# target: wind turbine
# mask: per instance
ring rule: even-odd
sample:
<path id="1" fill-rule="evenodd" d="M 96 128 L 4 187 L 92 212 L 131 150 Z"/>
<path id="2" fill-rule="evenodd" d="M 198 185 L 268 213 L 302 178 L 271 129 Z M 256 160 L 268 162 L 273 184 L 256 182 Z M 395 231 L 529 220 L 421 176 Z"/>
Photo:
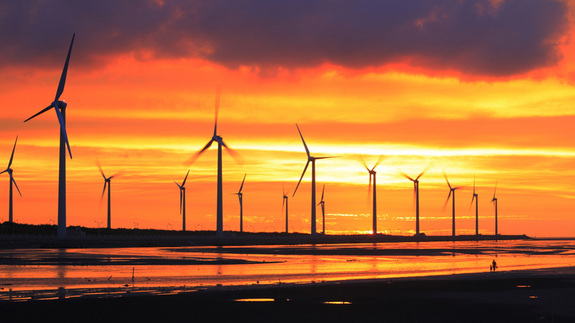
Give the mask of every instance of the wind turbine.
<path id="1" fill-rule="evenodd" d="M 189 174 L 190 170 L 189 169 L 181 185 L 174 181 L 175 184 L 179 187 L 180 193 L 180 214 L 182 214 L 182 231 L 186 231 L 186 194 L 185 184 Z"/>
<path id="2" fill-rule="evenodd" d="M 102 200 L 106 191 L 106 187 L 108 190 L 108 195 L 107 200 L 108 198 L 107 215 L 107 229 L 111 229 L 111 179 L 118 175 L 117 173 L 109 177 L 106 177 L 100 165 L 98 165 L 101 174 L 105 182 L 104 185 L 101 197 Z"/>
<path id="3" fill-rule="evenodd" d="M 286 229 L 286 233 L 288 233 L 288 196 L 286 191 L 284 189 L 283 191 L 282 210 L 283 211 L 285 205 L 285 217 Z"/>
<path id="4" fill-rule="evenodd" d="M 372 201 L 373 205 L 372 209 L 373 227 L 373 235 L 377 235 L 377 206 L 376 183 L 376 173 L 375 169 L 383 160 L 385 156 L 380 156 L 374 166 L 370 170 L 366 163 L 364 159 L 361 160 L 364 166 L 369 174 L 369 184 L 368 195 L 371 191 L 372 185 L 372 177 L 373 179 L 373 192 Z"/>
<path id="5" fill-rule="evenodd" d="M 462 188 L 460 187 L 453 187 L 451 186 L 446 174 L 444 172 L 444 176 L 450 190 L 449 194 L 444 204 L 444 210 L 451 196 L 452 202 L 452 237 L 455 237 L 455 192 L 456 190 Z"/>
<path id="6" fill-rule="evenodd" d="M 494 190 L 493 198 L 492 198 L 491 202 L 494 203 L 495 211 L 495 235 L 498 235 L 498 199 L 496 198 L 496 194 L 497 182 L 496 182 Z"/>
<path id="7" fill-rule="evenodd" d="M 408 179 L 414 183 L 414 195 L 416 210 L 416 236 L 420 235 L 419 214 L 419 179 L 428 171 L 429 167 L 429 165 L 423 169 L 423 171 L 414 179 L 412 178 L 406 174 L 402 172 L 401 173 L 404 177 Z"/>
<path id="8" fill-rule="evenodd" d="M 311 235 L 314 236 L 316 235 L 316 196 L 315 165 L 315 161 L 317 160 L 336 157 L 335 156 L 323 157 L 315 157 L 311 156 L 308 148 L 302 135 L 298 125 L 296 124 L 299 133 L 303 143 L 308 159 L 302 174 L 298 183 L 291 197 L 295 196 L 295 195 L 303 177 L 311 161 L 312 167 L 312 173 L 311 204 Z"/>
<path id="9" fill-rule="evenodd" d="M 0 172 L 0 174 L 7 172 L 10 178 L 9 197 L 9 218 L 8 222 L 13 224 L 13 186 L 17 186 L 16 187 L 20 196 L 22 196 L 20 191 L 13 176 L 13 170 L 11 169 L 11 165 L 13 160 L 15 149 L 18 138 L 18 136 L 17 136 L 15 141 L 10 159 L 7 167 L 5 171 Z"/>
<path id="10" fill-rule="evenodd" d="M 325 204 L 324 197 L 325 187 L 325 183 L 323 186 L 321 199 L 319 203 L 318 202 L 318 206 L 321 206 L 322 212 L 322 224 L 323 228 L 322 230 L 322 234 L 325 235 Z"/>
<path id="11" fill-rule="evenodd" d="M 70 157 L 72 160 L 72 156 L 66 130 L 65 110 L 67 105 L 64 101 L 59 101 L 59 99 L 64 90 L 68 67 L 75 36 L 75 34 L 73 34 L 69 49 L 58 87 L 54 100 L 50 105 L 31 117 L 25 120 L 25 122 L 53 108 L 54 108 L 59 121 L 60 127 L 59 163 L 59 178 L 58 201 L 58 237 L 62 238 L 66 236 L 66 158 L 65 154 L 66 146 Z"/>
<path id="12" fill-rule="evenodd" d="M 215 110 L 215 118 L 213 135 L 209 142 L 187 162 L 192 163 L 211 146 L 214 141 L 218 143 L 217 182 L 217 210 L 216 214 L 217 216 L 216 237 L 223 237 L 223 198 L 222 191 L 223 193 L 222 180 L 222 147 L 225 147 L 232 156 L 232 157 L 236 158 L 236 153 L 225 144 L 222 137 L 217 134 L 217 127 L 218 115 L 220 100 L 221 89 L 219 87 L 216 89 Z"/>
<path id="13" fill-rule="evenodd" d="M 474 201 L 475 201 L 475 207 L 476 223 L 476 235 L 479 235 L 478 226 L 478 194 L 476 193 L 475 176 L 474 174 L 473 191 L 473 195 L 470 207 L 472 206 Z"/>
<path id="14" fill-rule="evenodd" d="M 240 207 L 240 232 L 243 232 L 243 195 L 242 190 L 245 180 L 247 174 L 245 174 L 238 192 L 233 194 L 235 194 L 238 196 Z"/>

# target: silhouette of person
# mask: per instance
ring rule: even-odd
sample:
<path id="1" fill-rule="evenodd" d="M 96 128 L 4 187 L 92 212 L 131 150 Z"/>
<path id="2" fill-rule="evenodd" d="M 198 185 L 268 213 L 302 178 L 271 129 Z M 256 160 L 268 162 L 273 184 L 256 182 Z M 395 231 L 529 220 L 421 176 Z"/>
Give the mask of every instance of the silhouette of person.
<path id="1" fill-rule="evenodd" d="M 495 260 L 493 260 L 492 263 L 491 267 L 494 272 L 497 268 L 497 264 Z"/>

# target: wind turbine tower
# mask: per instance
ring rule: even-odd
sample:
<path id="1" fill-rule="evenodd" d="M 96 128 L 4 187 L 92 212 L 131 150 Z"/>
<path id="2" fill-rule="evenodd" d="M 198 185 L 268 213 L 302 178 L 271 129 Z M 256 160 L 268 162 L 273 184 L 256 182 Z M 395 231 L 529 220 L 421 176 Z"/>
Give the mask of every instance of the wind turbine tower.
<path id="1" fill-rule="evenodd" d="M 218 146 L 217 178 L 217 208 L 216 213 L 217 217 L 216 230 L 216 236 L 220 238 L 223 237 L 223 200 L 222 157 L 222 147 L 226 148 L 232 157 L 236 158 L 235 152 L 225 144 L 222 137 L 217 134 L 217 124 L 221 90 L 218 86 L 216 90 L 215 111 L 215 119 L 213 136 L 207 144 L 188 161 L 192 163 L 211 146 L 213 142 L 217 142 Z"/>
<path id="2" fill-rule="evenodd" d="M 475 224 L 476 230 L 475 234 L 478 235 L 479 235 L 478 224 L 478 195 L 476 192 L 476 188 L 475 177 L 474 175 L 473 191 L 473 195 L 470 207 L 473 203 L 475 201 Z"/>
<path id="3" fill-rule="evenodd" d="M 446 200 L 444 206 L 444 210 L 451 196 L 452 202 L 452 237 L 455 237 L 456 233 L 455 228 L 455 191 L 461 187 L 452 187 L 445 173 L 444 172 L 444 176 L 450 190 L 449 194 Z"/>
<path id="4" fill-rule="evenodd" d="M 311 156 L 310 152 L 302 135 L 298 125 L 296 124 L 299 133 L 303 143 L 308 159 L 302 174 L 298 183 L 291 197 L 295 196 L 295 195 L 303 177 L 310 163 L 312 164 L 311 201 L 311 235 L 316 237 L 316 187 L 315 168 L 315 164 L 316 160 L 324 159 L 328 158 L 332 158 L 335 156 L 323 157 L 317 157 Z"/>
<path id="5" fill-rule="evenodd" d="M 288 196 L 284 189 L 283 193 L 282 208 L 282 212 L 284 208 L 285 205 L 285 221 L 286 233 L 288 233 L 289 232 L 288 227 Z"/>
<path id="6" fill-rule="evenodd" d="M 419 208 L 419 179 L 428 171 L 429 167 L 429 165 L 424 168 L 424 170 L 414 179 L 412 178 L 406 174 L 402 172 L 401 174 L 406 178 L 414 183 L 414 194 L 416 213 L 416 236 L 420 236 L 420 232 L 419 215 L 420 215 Z"/>
<path id="7" fill-rule="evenodd" d="M 323 186 L 321 199 L 319 203 L 318 202 L 318 206 L 321 206 L 322 214 L 322 224 L 323 228 L 322 230 L 322 234 L 325 235 L 325 204 L 324 197 L 325 187 L 325 183 Z"/>
<path id="8" fill-rule="evenodd" d="M 493 204 L 494 202 L 495 212 L 495 235 L 498 235 L 498 199 L 496 198 L 496 194 L 497 182 L 496 182 L 493 196 L 492 201 Z"/>
<path id="9" fill-rule="evenodd" d="M 22 196 L 20 191 L 13 176 L 13 170 L 11 167 L 14 155 L 16 145 L 18 138 L 19 137 L 16 137 L 11 156 L 7 167 L 4 171 L 0 172 L 0 174 L 7 172 L 10 178 L 9 195 L 9 214 L 8 221 L 9 223 L 13 223 L 13 186 L 15 186 L 19 193 L 21 197 Z"/>
<path id="10" fill-rule="evenodd" d="M 370 169 L 362 158 L 362 163 L 368 172 L 369 174 L 369 185 L 368 194 L 371 193 L 372 187 L 372 181 L 373 181 L 372 204 L 373 202 L 372 208 L 373 230 L 373 235 L 377 235 L 377 196 L 376 177 L 376 173 L 375 168 L 383 161 L 384 157 L 380 156 L 374 166 Z"/>
<path id="11" fill-rule="evenodd" d="M 182 231 L 186 231 L 186 191 L 185 184 L 188 177 L 190 171 L 188 169 L 188 171 L 181 185 L 174 181 L 174 183 L 178 186 L 180 193 L 180 214 L 182 214 Z"/>
<path id="12" fill-rule="evenodd" d="M 100 172 L 105 182 L 104 185 L 101 197 L 102 200 L 106 191 L 106 187 L 108 190 L 108 195 L 107 200 L 108 198 L 107 213 L 107 229 L 111 229 L 111 179 L 118 175 L 116 174 L 115 174 L 109 177 L 106 177 L 100 165 L 98 165 L 99 167 Z"/>
<path id="13" fill-rule="evenodd" d="M 66 237 L 66 158 L 65 149 L 67 147 L 70 158 L 72 159 L 71 152 L 66 130 L 65 110 L 67 105 L 64 101 L 60 101 L 59 99 L 64 90 L 68 67 L 75 36 L 75 33 L 72 38 L 67 56 L 58 87 L 54 101 L 50 105 L 31 117 L 25 120 L 25 122 L 53 108 L 54 108 L 59 121 L 60 127 L 59 163 L 59 178 L 58 201 L 58 237 L 62 238 Z"/>
<path id="14" fill-rule="evenodd" d="M 243 232 L 243 195 L 242 191 L 245 180 L 247 174 L 245 174 L 238 192 L 233 194 L 235 194 L 238 196 L 240 207 L 240 232 Z"/>

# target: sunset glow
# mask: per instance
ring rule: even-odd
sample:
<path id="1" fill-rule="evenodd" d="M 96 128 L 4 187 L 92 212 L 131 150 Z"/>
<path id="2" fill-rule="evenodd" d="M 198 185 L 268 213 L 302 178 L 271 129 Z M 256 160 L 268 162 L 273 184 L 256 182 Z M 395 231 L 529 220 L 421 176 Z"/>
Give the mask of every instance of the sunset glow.
<path id="1" fill-rule="evenodd" d="M 369 2 L 311 1 L 316 5 L 302 8 L 272 1 L 266 5 L 184 1 L 146 1 L 129 16 L 111 14 L 130 11 L 113 1 L 93 2 L 98 8 L 66 8 L 58 2 L 1 5 L 5 49 L 0 54 L 0 95 L 4 107 L 0 116 L 0 166 L 8 163 L 16 135 L 20 136 L 13 161 L 14 176 L 23 196 L 14 196 L 14 222 L 37 224 L 57 221 L 57 198 L 59 126 L 53 111 L 24 124 L 24 120 L 52 102 L 72 33 L 77 33 L 63 98 L 67 103 L 67 130 L 74 158 L 68 161 L 68 225 L 105 227 L 106 203 L 99 201 L 104 183 L 96 165 L 99 161 L 106 174 L 121 173 L 112 183 L 112 228 L 181 228 L 178 184 L 190 169 L 187 185 L 187 230 L 215 230 L 217 144 L 192 164 L 186 163 L 212 137 L 214 124 L 214 96 L 216 85 L 222 87 L 217 134 L 242 157 L 239 163 L 224 151 L 224 230 L 239 230 L 239 205 L 236 193 L 246 173 L 243 195 L 244 231 L 285 231 L 281 189 L 289 192 L 290 232 L 310 232 L 310 170 L 293 198 L 292 194 L 307 160 L 296 126 L 297 122 L 313 156 L 339 156 L 316 162 L 318 195 L 325 182 L 326 233 L 371 233 L 371 209 L 368 199 L 368 173 L 360 162 L 363 157 L 370 166 L 382 155 L 387 156 L 377 169 L 379 233 L 414 235 L 413 184 L 399 174 L 417 175 L 430 163 L 431 169 L 420 179 L 421 230 L 427 234 L 451 235 L 451 208 L 442 209 L 449 191 L 442 172 L 446 171 L 452 184 L 465 187 L 456 196 L 457 234 L 475 234 L 475 214 L 470 207 L 474 174 L 479 196 L 479 233 L 494 234 L 494 207 L 491 202 L 496 181 L 499 206 L 499 233 L 539 236 L 575 236 L 575 19 L 574 0 L 504 1 L 484 0 L 434 6 L 426 1 L 390 1 L 380 6 Z M 9 176 L 0 176 L 0 220 L 7 221 Z M 56 9 L 71 19 L 50 28 L 41 28 Z M 317 228 L 322 228 L 319 206 Z M 370 17 L 358 16 L 368 10 Z"/>

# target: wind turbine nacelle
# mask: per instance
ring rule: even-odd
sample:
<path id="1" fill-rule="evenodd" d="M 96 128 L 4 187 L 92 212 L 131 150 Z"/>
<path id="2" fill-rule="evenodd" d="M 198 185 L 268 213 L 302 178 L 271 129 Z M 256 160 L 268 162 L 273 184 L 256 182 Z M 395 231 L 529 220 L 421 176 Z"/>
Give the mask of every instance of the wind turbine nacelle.
<path id="1" fill-rule="evenodd" d="M 65 108 L 67 107 L 67 103 L 64 101 L 57 101 L 59 109 L 60 108 L 66 109 Z"/>

